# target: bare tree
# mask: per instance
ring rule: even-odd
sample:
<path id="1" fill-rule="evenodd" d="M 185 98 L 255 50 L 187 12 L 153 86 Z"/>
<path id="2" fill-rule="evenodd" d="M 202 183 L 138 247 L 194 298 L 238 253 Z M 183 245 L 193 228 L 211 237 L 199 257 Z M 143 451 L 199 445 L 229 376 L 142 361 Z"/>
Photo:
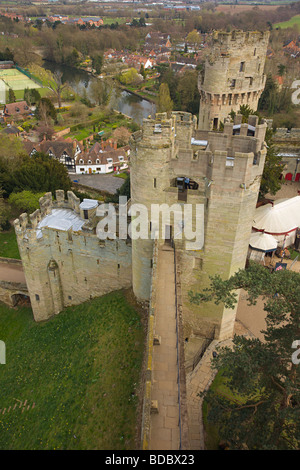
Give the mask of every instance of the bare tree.
<path id="1" fill-rule="evenodd" d="M 46 121 L 42 121 L 36 129 L 37 132 L 39 137 L 42 141 L 44 139 L 48 140 L 52 140 L 52 138 L 55 132 L 54 128 Z"/>
<path id="2" fill-rule="evenodd" d="M 62 72 L 56 71 L 53 75 L 53 82 L 49 82 L 48 84 L 48 88 L 54 93 L 57 99 L 59 109 L 61 106 L 62 92 L 66 87 L 67 89 L 68 84 L 67 82 L 63 83 L 62 82 Z"/>

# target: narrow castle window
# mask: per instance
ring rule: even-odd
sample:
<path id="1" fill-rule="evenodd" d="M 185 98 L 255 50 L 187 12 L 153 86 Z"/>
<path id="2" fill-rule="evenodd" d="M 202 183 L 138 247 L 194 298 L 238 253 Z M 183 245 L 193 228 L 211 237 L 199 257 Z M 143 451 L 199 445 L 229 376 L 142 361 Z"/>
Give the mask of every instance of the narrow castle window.
<path id="1" fill-rule="evenodd" d="M 245 71 L 245 62 L 241 62 L 240 65 L 240 70 L 238 71 L 243 72 Z"/>
<path id="2" fill-rule="evenodd" d="M 40 299 L 39 295 L 37 294 L 35 294 L 35 297 L 38 302 Z"/>
<path id="3" fill-rule="evenodd" d="M 158 187 L 156 185 L 156 178 L 154 178 L 153 183 L 154 188 Z"/>

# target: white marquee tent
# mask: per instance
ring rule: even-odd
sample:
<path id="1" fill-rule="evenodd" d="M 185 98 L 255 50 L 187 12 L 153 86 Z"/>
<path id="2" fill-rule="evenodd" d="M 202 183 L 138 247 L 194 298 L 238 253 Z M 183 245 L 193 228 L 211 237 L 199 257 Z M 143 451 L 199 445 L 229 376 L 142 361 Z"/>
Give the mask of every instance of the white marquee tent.
<path id="1" fill-rule="evenodd" d="M 272 204 L 268 204 L 258 207 L 255 212 L 253 223 L 253 230 L 263 232 L 266 234 L 271 235 L 278 241 L 279 246 L 282 246 L 284 241 L 286 247 L 294 243 L 297 229 L 300 225 L 300 195 L 286 200 L 280 200 L 276 201 Z"/>
<path id="2" fill-rule="evenodd" d="M 251 248 L 257 250 L 264 252 L 270 252 L 276 250 L 277 248 L 278 243 L 276 239 L 271 235 L 267 234 L 263 232 L 253 232 L 251 235 L 250 239 L 250 243 L 249 243 Z"/>
<path id="3" fill-rule="evenodd" d="M 278 241 L 271 235 L 263 232 L 252 232 L 250 237 L 248 257 L 252 260 L 257 261 L 263 261 L 266 253 L 272 252 L 276 250 L 278 245 Z"/>

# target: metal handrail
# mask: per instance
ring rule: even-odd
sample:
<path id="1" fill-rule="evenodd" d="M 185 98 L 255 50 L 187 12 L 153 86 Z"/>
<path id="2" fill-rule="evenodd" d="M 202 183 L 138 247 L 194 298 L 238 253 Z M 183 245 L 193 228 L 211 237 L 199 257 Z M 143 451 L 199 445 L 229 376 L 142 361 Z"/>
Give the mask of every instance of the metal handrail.
<path id="1" fill-rule="evenodd" d="M 177 358 L 177 364 L 178 386 L 178 394 L 179 416 L 179 450 L 183 449 L 182 448 L 182 440 L 181 419 L 181 403 L 180 382 L 180 368 L 179 349 L 178 328 L 178 315 L 177 294 L 177 279 L 176 270 L 177 272 L 176 265 L 176 255 L 174 239 L 172 237 L 171 241 L 171 245 L 173 249 L 174 253 L 174 260 L 175 294 L 175 305 L 176 327 L 176 336 Z"/>

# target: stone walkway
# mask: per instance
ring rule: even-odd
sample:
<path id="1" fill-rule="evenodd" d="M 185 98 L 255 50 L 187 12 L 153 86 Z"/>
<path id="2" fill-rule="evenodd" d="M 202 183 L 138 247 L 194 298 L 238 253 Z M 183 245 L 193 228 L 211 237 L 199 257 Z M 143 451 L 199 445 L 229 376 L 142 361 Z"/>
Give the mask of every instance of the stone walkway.
<path id="1" fill-rule="evenodd" d="M 22 265 L 16 264 L 16 265 L 5 263 L 0 262 L 0 280 L 3 281 L 9 282 L 26 283 L 25 275 L 23 269 Z"/>
<path id="2" fill-rule="evenodd" d="M 157 401 L 158 407 L 158 413 L 151 413 L 151 432 L 149 446 L 150 450 L 179 450 L 179 416 L 177 370 L 176 326 L 174 262 L 174 253 L 172 249 L 161 247 L 159 251 L 157 271 L 158 279 L 155 328 L 155 334 L 161 338 L 161 343 L 154 346 L 153 355 L 153 371 L 152 400 Z"/>

